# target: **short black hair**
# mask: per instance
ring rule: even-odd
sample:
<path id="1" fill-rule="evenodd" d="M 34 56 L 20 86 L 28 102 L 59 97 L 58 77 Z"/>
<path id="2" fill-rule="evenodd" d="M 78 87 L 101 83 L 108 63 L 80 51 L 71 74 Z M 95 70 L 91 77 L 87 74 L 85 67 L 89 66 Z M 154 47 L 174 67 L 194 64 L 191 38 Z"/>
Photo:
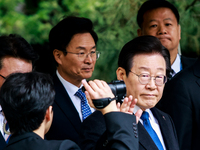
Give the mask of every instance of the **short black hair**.
<path id="1" fill-rule="evenodd" d="M 137 37 L 136 38 L 132 40 L 125 44 L 121 51 L 119 55 L 118 62 L 118 67 L 120 67 L 124 68 L 126 72 L 126 76 L 128 76 L 130 71 L 134 64 L 133 63 L 133 58 L 135 55 L 142 54 L 153 54 L 151 53 L 159 54 L 164 57 L 166 64 L 166 75 L 168 76 L 171 70 L 170 60 L 170 56 L 169 52 L 161 43 L 159 39 L 153 36 L 147 35 L 143 36 Z"/>
<path id="2" fill-rule="evenodd" d="M 8 56 L 16 58 L 24 59 L 28 61 L 31 61 L 32 65 L 38 59 L 38 55 L 37 54 L 32 47 L 24 38 L 19 35 L 13 34 L 9 34 L 11 35 L 4 35 L 0 36 L 0 68 L 1 70 L 3 66 L 2 62 L 3 58 L 7 57 Z"/>
<path id="3" fill-rule="evenodd" d="M 52 105 L 54 101 L 55 93 L 53 86 L 53 83 L 51 78 L 50 75 L 45 74 L 37 72 L 31 72 L 27 73 L 15 73 L 8 76 L 1 88 L 0 93 L 0 103 L 10 128 L 11 134 L 22 134 L 27 132 L 31 132 L 34 130 L 38 129 L 43 121 L 48 107 Z"/>
<path id="4" fill-rule="evenodd" d="M 144 15 L 147 11 L 155 9 L 162 7 L 165 7 L 171 9 L 175 16 L 177 20 L 178 25 L 179 24 L 179 20 L 180 18 L 179 13 L 175 6 L 166 0 L 146 0 L 148 1 L 144 2 L 138 11 L 137 18 L 137 23 L 140 28 L 142 28 L 143 18 Z"/>
<path id="5" fill-rule="evenodd" d="M 95 42 L 96 45 L 98 38 L 98 37 L 94 30 L 93 29 L 93 24 L 91 20 L 83 17 L 68 16 L 62 20 L 55 26 L 52 28 L 49 34 L 49 39 L 50 47 L 52 51 L 55 49 L 66 51 L 66 48 L 74 35 L 80 33 L 90 33 L 93 38 Z"/>

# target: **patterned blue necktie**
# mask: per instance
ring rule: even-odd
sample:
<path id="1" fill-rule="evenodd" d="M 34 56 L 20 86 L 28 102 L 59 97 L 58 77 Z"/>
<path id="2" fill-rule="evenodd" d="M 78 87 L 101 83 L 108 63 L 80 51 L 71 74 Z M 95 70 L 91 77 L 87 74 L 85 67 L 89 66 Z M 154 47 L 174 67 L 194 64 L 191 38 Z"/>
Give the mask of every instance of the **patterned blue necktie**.
<path id="1" fill-rule="evenodd" d="M 86 94 L 82 92 L 82 89 L 80 89 L 74 94 L 81 99 L 81 108 L 83 120 L 85 119 L 92 113 L 90 108 L 87 102 L 87 100 L 85 95 Z"/>
<path id="2" fill-rule="evenodd" d="M 149 118 L 149 113 L 145 111 L 144 111 L 141 117 L 141 118 L 143 121 L 143 125 L 144 127 L 147 131 L 151 137 L 158 148 L 160 150 L 164 150 L 162 145 L 156 133 L 153 129 L 150 123 Z"/>

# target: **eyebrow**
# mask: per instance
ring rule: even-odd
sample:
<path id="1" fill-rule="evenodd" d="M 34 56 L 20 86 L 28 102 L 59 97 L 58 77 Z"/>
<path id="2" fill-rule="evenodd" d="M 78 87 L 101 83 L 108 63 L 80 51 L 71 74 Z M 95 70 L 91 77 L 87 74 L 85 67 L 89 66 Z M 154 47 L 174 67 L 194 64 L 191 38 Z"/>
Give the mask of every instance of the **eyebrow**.
<path id="1" fill-rule="evenodd" d="M 164 21 L 167 20 L 174 21 L 170 18 L 165 18 Z M 150 21 L 150 22 L 157 21 L 159 20 L 153 19 L 151 20 Z"/>
<path id="2" fill-rule="evenodd" d="M 151 68 L 143 67 L 139 67 L 139 70 L 149 71 L 150 69 Z M 157 68 L 157 70 L 164 71 L 164 69 L 162 68 Z"/>
<path id="3" fill-rule="evenodd" d="M 75 49 L 86 50 L 86 48 L 81 46 L 77 46 L 79 47 L 75 47 L 77 48 Z M 91 49 L 95 49 L 96 47 L 96 45 L 91 48 Z"/>
<path id="4" fill-rule="evenodd" d="M 163 20 L 168 20 L 172 21 L 174 20 L 170 18 L 166 18 Z"/>

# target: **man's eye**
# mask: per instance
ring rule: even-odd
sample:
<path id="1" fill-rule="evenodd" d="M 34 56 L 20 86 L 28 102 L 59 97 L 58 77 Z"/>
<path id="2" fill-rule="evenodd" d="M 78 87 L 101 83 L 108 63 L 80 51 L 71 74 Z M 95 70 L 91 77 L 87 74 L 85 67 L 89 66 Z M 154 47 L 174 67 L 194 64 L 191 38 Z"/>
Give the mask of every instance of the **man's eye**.
<path id="1" fill-rule="evenodd" d="M 154 24 L 154 25 L 149 26 L 152 27 L 153 27 L 153 28 L 158 26 Z"/>
<path id="2" fill-rule="evenodd" d="M 173 25 L 169 23 L 165 24 L 167 26 Z"/>
<path id="3" fill-rule="evenodd" d="M 156 76 L 157 79 L 162 79 L 164 77 L 162 76 Z"/>
<path id="4" fill-rule="evenodd" d="M 91 54 L 95 54 L 97 52 L 95 51 L 91 51 Z"/>
<path id="5" fill-rule="evenodd" d="M 78 52 L 79 56 L 84 56 L 86 54 L 84 52 L 80 52 L 79 54 Z"/>
<path id="6" fill-rule="evenodd" d="M 141 77 L 149 77 L 149 75 L 147 74 L 142 74 Z"/>

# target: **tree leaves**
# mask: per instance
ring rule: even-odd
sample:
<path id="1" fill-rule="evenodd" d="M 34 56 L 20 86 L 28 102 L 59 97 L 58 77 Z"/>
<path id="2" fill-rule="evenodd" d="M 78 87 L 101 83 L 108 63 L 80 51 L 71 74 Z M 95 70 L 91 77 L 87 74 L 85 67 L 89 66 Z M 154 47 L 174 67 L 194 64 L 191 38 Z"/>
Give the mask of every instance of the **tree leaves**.
<path id="1" fill-rule="evenodd" d="M 37 45 L 37 51 L 44 56 L 41 56 L 44 62 L 47 61 L 45 54 L 49 50 L 47 45 L 49 32 L 53 26 L 57 24 L 64 16 L 73 15 L 89 18 L 93 21 L 95 29 L 99 37 L 97 48 L 102 53 L 100 59 L 97 61 L 94 73 L 92 79 L 97 78 L 105 80 L 108 82 L 117 78 L 116 77 L 115 72 L 117 68 L 117 62 L 119 53 L 123 45 L 132 39 L 137 36 L 137 32 L 138 26 L 136 22 L 137 11 L 145 0 L 79 0 L 75 0 L 71 1 L 67 0 L 0 0 L 0 35 L 5 34 L 16 33 L 21 35 L 29 42 L 34 45 Z M 181 34 L 181 49 L 183 54 L 194 57 L 200 54 L 200 29 L 199 25 L 200 21 L 200 1 L 194 0 L 189 0 L 185 1 L 179 0 L 168 0 L 171 2 L 178 8 L 180 14 Z M 38 48 L 38 44 L 40 44 L 42 48 Z M 43 71 L 42 67 L 38 70 Z M 44 68 L 45 72 L 46 68 Z"/>

